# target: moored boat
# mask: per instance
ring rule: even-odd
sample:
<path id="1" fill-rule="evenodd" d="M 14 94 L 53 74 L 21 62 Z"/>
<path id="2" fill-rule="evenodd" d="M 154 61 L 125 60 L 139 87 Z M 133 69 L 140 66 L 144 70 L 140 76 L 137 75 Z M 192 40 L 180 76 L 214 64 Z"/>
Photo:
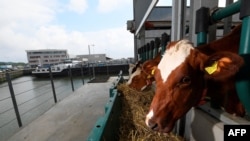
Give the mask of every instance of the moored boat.
<path id="1" fill-rule="evenodd" d="M 72 72 L 81 71 L 82 63 L 81 61 L 71 60 L 66 60 L 63 62 L 58 64 L 52 65 L 50 66 L 52 75 L 55 76 L 67 76 L 69 72 L 69 68 L 70 68 Z M 32 75 L 38 77 L 49 77 L 50 73 L 49 67 L 48 66 L 46 67 L 39 67 L 41 66 L 37 67 L 33 72 L 32 70 Z"/>

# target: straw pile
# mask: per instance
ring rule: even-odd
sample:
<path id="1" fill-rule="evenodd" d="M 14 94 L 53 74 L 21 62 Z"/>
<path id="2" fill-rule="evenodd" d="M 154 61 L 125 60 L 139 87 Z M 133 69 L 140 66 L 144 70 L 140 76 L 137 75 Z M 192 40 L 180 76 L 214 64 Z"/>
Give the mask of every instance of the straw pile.
<path id="1" fill-rule="evenodd" d="M 121 97 L 122 105 L 122 109 L 120 119 L 120 127 L 119 132 L 120 141 L 180 141 L 184 140 L 181 137 L 177 136 L 172 133 L 168 134 L 164 134 L 157 132 L 155 132 L 148 128 L 145 123 L 145 118 L 147 113 L 154 94 L 153 90 L 148 90 L 143 92 L 139 92 L 130 88 L 125 84 L 120 84 L 117 86 L 118 92 L 119 90 L 122 94 L 122 99 Z"/>

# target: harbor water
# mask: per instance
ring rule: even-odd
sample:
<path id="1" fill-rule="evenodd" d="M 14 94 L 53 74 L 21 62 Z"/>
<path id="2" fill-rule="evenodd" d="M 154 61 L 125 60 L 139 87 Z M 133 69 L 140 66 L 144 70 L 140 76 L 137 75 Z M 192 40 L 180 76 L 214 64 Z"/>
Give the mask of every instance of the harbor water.
<path id="1" fill-rule="evenodd" d="M 38 78 L 30 76 L 23 76 L 12 80 L 13 88 L 21 120 L 22 124 L 22 127 L 28 124 L 32 121 L 37 118 L 44 113 L 49 109 L 55 104 L 51 82 L 50 78 Z M 16 132 L 20 129 L 14 109 L 8 84 L 9 83 L 5 82 L 0 84 L 0 141 L 5 140 Z M 72 82 L 69 77 L 59 77 L 53 79 L 57 101 L 61 101 L 66 97 L 73 93 L 73 89 L 75 90 L 82 86 L 83 86 L 83 81 L 82 77 L 73 77 Z M 89 78 L 84 78 L 85 82 L 89 81 Z M 71 87 L 73 83 L 73 88 Z"/>

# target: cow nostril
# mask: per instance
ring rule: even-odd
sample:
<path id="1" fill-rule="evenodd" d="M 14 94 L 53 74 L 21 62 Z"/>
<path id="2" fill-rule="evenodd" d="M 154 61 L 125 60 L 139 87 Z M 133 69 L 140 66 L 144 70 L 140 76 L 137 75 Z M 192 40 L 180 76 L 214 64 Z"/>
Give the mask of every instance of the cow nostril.
<path id="1" fill-rule="evenodd" d="M 151 121 L 149 121 L 148 124 L 149 128 L 153 129 L 151 130 L 156 130 L 158 126 L 158 124 Z"/>
<path id="2" fill-rule="evenodd" d="M 158 126 L 158 124 L 156 123 L 152 126 L 151 127 L 152 130 L 156 130 L 156 129 Z"/>

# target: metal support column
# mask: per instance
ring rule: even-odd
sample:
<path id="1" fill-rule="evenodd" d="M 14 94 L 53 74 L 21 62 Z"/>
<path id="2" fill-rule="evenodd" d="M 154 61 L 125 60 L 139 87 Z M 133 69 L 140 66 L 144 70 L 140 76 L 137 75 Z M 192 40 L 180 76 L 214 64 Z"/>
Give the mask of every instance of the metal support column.
<path id="1" fill-rule="evenodd" d="M 249 104 L 250 98 L 250 73 L 249 75 L 250 69 L 250 8 L 249 10 L 250 5 L 250 1 L 248 0 L 241 0 L 240 17 L 242 20 L 241 38 L 240 43 L 239 54 L 244 58 L 245 62 L 245 63 L 244 67 L 240 70 L 242 72 L 239 72 L 239 79 L 236 84 L 237 92 L 240 99 L 246 109 L 248 115 L 249 113 L 250 115 L 250 102 Z"/>
<path id="2" fill-rule="evenodd" d="M 196 46 L 197 40 L 196 34 L 195 32 L 195 28 L 196 12 L 199 8 L 203 7 L 207 7 L 211 9 L 213 9 L 213 8 L 218 6 L 218 0 L 212 0 L 214 1 L 206 0 L 190 0 L 190 17 L 189 36 L 189 40 L 193 42 Z M 209 30 L 209 34 L 208 39 L 209 37 L 208 41 L 210 41 L 211 40 L 209 36 L 215 34 L 214 27 L 212 32 L 212 30 Z"/>
<path id="3" fill-rule="evenodd" d="M 193 42 L 196 46 L 197 40 L 197 38 L 195 32 L 195 28 L 196 12 L 199 8 L 204 7 L 213 8 L 217 6 L 218 6 L 218 0 L 190 0 L 190 11 L 189 28 L 189 40 Z M 191 126 L 191 124 L 194 118 L 194 114 L 192 110 L 186 114 L 185 132 L 184 135 L 187 140 L 193 139 L 192 138 L 192 132 L 190 128 Z"/>
<path id="4" fill-rule="evenodd" d="M 173 41 L 178 40 L 183 38 L 185 34 L 185 29 L 184 31 L 186 23 L 185 20 L 186 22 L 186 0 L 172 0 L 172 16 L 171 33 L 171 40 Z"/>
<path id="5" fill-rule="evenodd" d="M 231 31 L 232 21 L 232 16 L 230 16 L 224 19 L 224 28 L 223 35 L 225 35 Z M 226 0 L 226 6 L 227 6 L 233 3 L 233 0 Z"/>
<path id="6" fill-rule="evenodd" d="M 15 112 L 19 127 L 22 127 L 22 122 L 18 107 L 15 96 L 14 91 L 11 80 L 10 74 L 8 73 L 6 73 L 6 80 L 8 81 L 9 89 L 11 96 L 11 100 L 12 98 L 13 105 Z"/>

